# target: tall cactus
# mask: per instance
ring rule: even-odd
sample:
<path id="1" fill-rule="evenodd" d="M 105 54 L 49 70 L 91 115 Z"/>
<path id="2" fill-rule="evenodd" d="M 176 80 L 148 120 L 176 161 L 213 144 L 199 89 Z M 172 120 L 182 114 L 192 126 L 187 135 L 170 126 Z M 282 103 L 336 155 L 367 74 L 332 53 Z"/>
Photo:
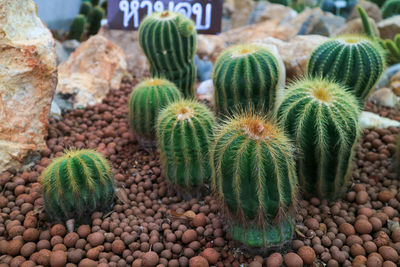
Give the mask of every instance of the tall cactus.
<path id="1" fill-rule="evenodd" d="M 392 17 L 390 16 L 400 15 L 400 0 L 386 0 L 383 5 L 381 10 L 382 12 L 382 17 L 385 18 Z"/>
<path id="2" fill-rule="evenodd" d="M 358 121 L 360 113 L 359 106 L 356 98 L 341 85 L 321 78 L 312 78 L 299 81 L 286 88 L 285 95 L 277 111 L 277 118 L 295 143 L 297 148 L 300 153 L 297 165 L 299 181 L 300 185 L 306 194 L 331 199 L 339 197 L 345 190 L 351 174 L 351 167 L 352 155 L 358 136 Z"/>
<path id="3" fill-rule="evenodd" d="M 215 122 L 214 116 L 206 106 L 192 100 L 182 100 L 171 104 L 161 111 L 157 123 L 157 138 L 160 151 L 161 163 L 164 175 L 172 184 L 182 188 L 200 186 L 210 178 L 209 154 L 209 147 L 211 143 L 212 132 Z"/>
<path id="4" fill-rule="evenodd" d="M 139 30 L 139 43 L 147 58 L 150 64 L 150 72 L 153 77 L 159 77 L 168 79 L 176 84 L 186 97 L 192 97 L 195 95 L 194 86 L 196 71 L 196 67 L 194 63 L 194 58 L 196 47 L 197 34 L 195 28 L 194 23 L 183 15 L 179 13 L 167 11 L 160 12 L 156 12 L 151 15 L 146 17 L 140 25 Z"/>
<path id="5" fill-rule="evenodd" d="M 104 10 L 99 6 L 95 6 L 90 12 L 88 17 L 89 25 L 88 34 L 90 35 L 96 35 L 101 27 L 101 20 L 103 19 L 104 15 Z"/>
<path id="6" fill-rule="evenodd" d="M 180 92 L 173 83 L 166 80 L 156 78 L 154 79 L 146 79 L 135 87 L 130 96 L 129 105 L 129 119 L 130 125 L 133 131 L 137 136 L 136 136 L 143 147 L 149 147 L 153 146 L 156 132 L 155 127 L 157 117 L 161 109 L 165 107 L 169 104 L 182 98 L 182 96 Z"/>
<path id="7" fill-rule="evenodd" d="M 363 103 L 367 98 L 369 94 L 379 79 L 385 67 L 385 55 L 378 43 L 364 36 L 348 35 L 329 40 L 322 44 L 313 51 L 308 62 L 308 75 L 315 77 L 325 77 L 341 83 L 350 88 L 356 97 Z"/>
<path id="8" fill-rule="evenodd" d="M 277 125 L 261 116 L 249 113 L 235 115 L 217 129 L 211 150 L 212 186 L 213 190 L 226 206 L 233 221 L 231 226 L 233 238 L 251 247 L 261 247 L 278 246 L 289 241 L 292 237 L 294 224 L 289 211 L 295 203 L 297 187 L 297 180 L 292 147 L 288 139 Z"/>
<path id="9" fill-rule="evenodd" d="M 94 211 L 99 210 L 104 211 L 110 208 L 114 197 L 114 181 L 109 164 L 105 158 L 99 153 L 92 150 L 72 150 L 67 152 L 61 157 L 54 160 L 43 172 L 40 180 L 43 186 L 43 195 L 45 208 L 49 216 L 55 221 L 73 219 L 82 222 Z"/>
<path id="10" fill-rule="evenodd" d="M 86 17 L 83 15 L 79 15 L 75 17 L 70 27 L 68 38 L 72 40 L 74 39 L 75 40 L 81 41 L 82 36 L 85 30 L 86 22 Z"/>
<path id="11" fill-rule="evenodd" d="M 217 60 L 214 67 L 213 74 L 215 108 L 218 115 L 226 115 L 238 110 L 243 110 L 251 107 L 268 111 L 273 109 L 280 89 L 283 89 L 285 75 L 282 71 L 279 61 L 272 51 L 261 45 L 253 44 L 248 45 L 240 45 L 229 48 L 222 53 Z"/>
<path id="12" fill-rule="evenodd" d="M 79 14 L 81 14 L 87 17 L 88 17 L 90 12 L 92 8 L 92 4 L 89 2 L 82 2 L 81 6 L 80 7 Z"/>

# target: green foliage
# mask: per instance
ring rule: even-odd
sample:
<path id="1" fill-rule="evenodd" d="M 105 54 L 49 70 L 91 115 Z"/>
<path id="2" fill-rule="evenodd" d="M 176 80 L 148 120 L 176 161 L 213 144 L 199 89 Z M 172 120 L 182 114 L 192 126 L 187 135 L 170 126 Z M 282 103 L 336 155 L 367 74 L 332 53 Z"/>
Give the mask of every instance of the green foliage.
<path id="1" fill-rule="evenodd" d="M 72 40 L 73 39 L 80 41 L 85 30 L 86 22 L 86 17 L 83 15 L 79 15 L 75 17 L 70 27 L 68 38 Z"/>
<path id="2" fill-rule="evenodd" d="M 103 9 L 105 13 L 105 16 L 107 16 L 108 6 L 108 1 L 106 0 L 103 2 L 102 2 L 101 6 Z"/>
<path id="3" fill-rule="evenodd" d="M 91 35 L 96 35 L 99 30 L 101 26 L 101 21 L 104 16 L 104 11 L 100 6 L 96 6 L 90 11 L 88 21 L 89 21 L 89 25 L 88 34 Z"/>
<path id="4" fill-rule="evenodd" d="M 262 45 L 250 44 L 252 45 L 239 45 L 226 49 L 218 58 L 215 64 L 212 75 L 215 90 L 214 91 L 215 108 L 218 115 L 227 115 L 238 109 L 244 110 L 251 107 L 267 111 L 273 109 L 277 97 L 281 79 L 283 74 L 280 70 L 279 62 L 272 52 Z"/>
<path id="5" fill-rule="evenodd" d="M 196 47 L 197 34 L 195 28 L 194 23 L 183 15 L 175 12 L 164 11 L 160 13 L 156 12 L 144 19 L 140 25 L 139 30 L 139 43 L 150 64 L 150 72 L 153 77 L 158 77 L 167 79 L 176 84 L 178 88 L 182 91 L 185 97 L 195 97 L 195 92 L 194 85 L 196 77 L 196 67 L 194 63 L 194 58 Z"/>
<path id="6" fill-rule="evenodd" d="M 274 3 L 276 4 L 280 4 L 285 6 L 289 6 L 291 2 L 290 0 L 269 0 L 268 2 Z"/>
<path id="7" fill-rule="evenodd" d="M 312 53 L 308 62 L 308 75 L 315 77 L 322 77 L 331 79 L 341 83 L 349 88 L 362 104 L 366 100 L 369 94 L 379 79 L 386 65 L 384 52 L 378 44 L 374 41 L 365 36 L 348 35 L 328 40 L 316 48 Z"/>
<path id="8" fill-rule="evenodd" d="M 129 105 L 129 119 L 130 125 L 133 131 L 142 141 L 142 146 L 148 146 L 145 142 L 155 139 L 155 123 L 160 110 L 169 104 L 182 98 L 181 93 L 174 84 L 166 80 L 155 78 L 157 79 L 148 79 L 142 82 L 135 87 L 130 96 Z"/>
<path id="9" fill-rule="evenodd" d="M 98 6 L 100 1 L 101 0 L 90 0 L 90 1 L 93 6 Z"/>
<path id="10" fill-rule="evenodd" d="M 48 214 L 53 220 L 58 221 L 72 219 L 82 222 L 89 218 L 92 212 L 99 210 L 104 211 L 110 208 L 114 197 L 114 181 L 109 164 L 103 155 L 92 150 L 72 150 L 66 152 L 64 155 L 54 160 L 44 171 L 41 178 L 41 182 L 43 186 L 43 195 L 45 207 Z"/>
<path id="11" fill-rule="evenodd" d="M 247 112 L 238 114 L 224 122 L 216 131 L 213 144 L 210 150 L 212 175 L 211 181 L 213 190 L 219 199 L 225 204 L 232 221 L 232 234 L 233 238 L 251 247 L 261 247 L 278 246 L 290 240 L 293 234 L 293 222 L 290 215 L 291 208 L 295 203 L 297 188 L 297 179 L 292 147 L 289 140 L 275 123 L 267 120 L 261 116 Z"/>
<path id="12" fill-rule="evenodd" d="M 81 14 L 87 17 L 88 17 L 89 14 L 92 8 L 92 4 L 89 2 L 82 2 L 82 5 L 81 3 L 79 14 Z"/>
<path id="13" fill-rule="evenodd" d="M 382 7 L 382 6 L 385 2 L 385 0 L 369 0 L 369 1 L 374 3 L 380 7 Z"/>
<path id="14" fill-rule="evenodd" d="M 368 37 L 373 39 L 376 37 L 372 26 L 369 20 L 369 17 L 367 13 L 361 6 L 358 6 L 356 7 L 362 22 L 364 32 Z"/>
<path id="15" fill-rule="evenodd" d="M 386 0 L 384 3 L 384 4 L 381 9 L 383 18 L 387 18 L 396 15 L 400 15 L 400 0 Z"/>
<path id="16" fill-rule="evenodd" d="M 164 175 L 172 184 L 182 188 L 200 186 L 210 178 L 209 154 L 209 147 L 211 143 L 212 132 L 215 122 L 214 116 L 206 106 L 193 100 L 180 100 L 169 105 L 164 109 L 160 113 L 156 127 L 157 133 L 158 146 L 160 150 L 161 164 Z"/>
<path id="17" fill-rule="evenodd" d="M 333 199 L 338 197 L 345 192 L 351 173 L 351 164 L 354 147 L 358 138 L 358 121 L 360 113 L 358 101 L 351 93 L 347 92 L 342 85 L 320 78 L 312 78 L 298 81 L 287 88 L 283 99 L 277 111 L 277 116 L 281 125 L 293 140 L 300 154 L 297 160 L 297 167 L 300 186 L 304 192 L 310 196 L 314 195 L 324 198 Z"/>

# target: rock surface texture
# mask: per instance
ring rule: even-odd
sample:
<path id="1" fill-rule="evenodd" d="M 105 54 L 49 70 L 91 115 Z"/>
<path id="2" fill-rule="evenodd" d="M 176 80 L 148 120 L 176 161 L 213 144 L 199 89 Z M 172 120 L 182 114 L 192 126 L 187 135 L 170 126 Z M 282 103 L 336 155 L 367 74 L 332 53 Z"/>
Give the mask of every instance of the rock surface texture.
<path id="1" fill-rule="evenodd" d="M 50 32 L 38 17 L 36 4 L 31 0 L 0 0 L 0 173 L 11 167 L 18 167 L 29 161 L 27 157 L 31 152 L 46 148 L 44 138 L 47 132 L 48 117 L 51 103 L 57 83 L 57 71 L 54 41 Z"/>
<path id="2" fill-rule="evenodd" d="M 122 49 L 104 37 L 97 35 L 85 42 L 72 53 L 68 60 L 59 66 L 57 93 L 64 94 L 70 94 L 74 95 L 74 106 L 77 107 L 92 105 L 100 102 L 104 98 L 111 88 L 119 88 L 122 78 L 126 72 L 127 65 L 124 53 Z"/>

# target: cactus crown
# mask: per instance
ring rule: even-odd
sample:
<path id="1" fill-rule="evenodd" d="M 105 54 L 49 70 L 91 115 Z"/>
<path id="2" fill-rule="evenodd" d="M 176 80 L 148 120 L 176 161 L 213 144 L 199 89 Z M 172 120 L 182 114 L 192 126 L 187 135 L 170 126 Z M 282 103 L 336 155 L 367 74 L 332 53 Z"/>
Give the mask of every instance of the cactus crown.
<path id="1" fill-rule="evenodd" d="M 79 221 L 85 218 L 88 212 L 92 212 L 99 209 L 108 209 L 112 201 L 114 194 L 114 181 L 111 173 L 111 169 L 106 159 L 101 154 L 91 150 L 68 150 L 63 156 L 56 159 L 43 171 L 41 178 L 41 182 L 43 186 L 45 206 L 47 212 L 52 218 L 57 220 L 74 218 Z"/>
<path id="2" fill-rule="evenodd" d="M 211 141 L 213 128 L 215 123 L 215 119 L 211 111 L 205 105 L 192 100 L 180 100 L 169 105 L 164 109 L 160 113 L 157 124 L 157 138 L 161 154 L 161 161 L 164 175 L 175 185 L 182 187 L 201 186 L 204 182 L 209 180 L 210 174 L 208 151 Z"/>

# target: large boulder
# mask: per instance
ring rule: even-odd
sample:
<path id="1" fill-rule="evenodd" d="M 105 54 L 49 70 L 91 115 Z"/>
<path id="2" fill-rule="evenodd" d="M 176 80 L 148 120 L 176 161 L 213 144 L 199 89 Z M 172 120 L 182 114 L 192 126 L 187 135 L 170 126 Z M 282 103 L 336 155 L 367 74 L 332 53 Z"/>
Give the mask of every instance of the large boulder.
<path id="1" fill-rule="evenodd" d="M 396 34 L 400 33 L 400 15 L 396 15 L 398 16 L 393 16 L 388 18 L 381 21 L 377 24 L 378 28 L 379 29 L 381 38 L 386 39 L 393 39 Z"/>
<path id="2" fill-rule="evenodd" d="M 61 94 L 74 96 L 73 102 L 75 107 L 83 107 L 101 102 L 111 88 L 119 88 L 122 79 L 126 72 L 127 64 L 123 50 L 113 43 L 104 37 L 99 35 L 95 35 L 85 42 L 72 53 L 66 62 L 62 63 L 59 67 L 58 72 L 58 80 L 57 93 Z"/>
<path id="3" fill-rule="evenodd" d="M 233 12 L 230 15 L 230 21 L 231 19 L 230 25 L 231 29 L 232 29 L 244 26 L 248 24 L 249 16 L 253 10 L 254 2 L 253 0 L 226 0 L 226 5 L 228 5 Z"/>
<path id="4" fill-rule="evenodd" d="M 47 133 L 48 117 L 52 100 L 57 82 L 57 72 L 56 57 L 53 38 L 50 32 L 38 17 L 36 4 L 31 0 L 0 0 L 0 67 L 0 123 L 0 173 L 11 167 L 17 168 L 30 161 L 32 155 L 35 155 L 37 151 L 46 147 L 44 139 Z"/>
<path id="5" fill-rule="evenodd" d="M 378 22 L 382 20 L 381 10 L 380 9 L 378 5 L 370 1 L 363 0 L 359 0 L 361 1 L 358 1 L 357 5 L 362 7 L 366 12 L 370 18 L 371 18 L 376 22 Z M 359 14 L 358 13 L 357 8 L 354 7 L 352 11 L 347 19 L 349 21 L 355 19 L 355 18 L 359 18 Z"/>
<path id="6" fill-rule="evenodd" d="M 269 20 L 273 20 L 280 21 L 280 24 L 283 24 L 295 18 L 298 14 L 296 11 L 289 7 L 280 4 L 276 4 L 265 1 L 257 2 L 253 9 L 253 10 L 249 17 L 249 23 L 254 24 L 265 21 Z"/>
<path id="7" fill-rule="evenodd" d="M 337 35 L 354 34 L 364 34 L 364 29 L 362 23 L 361 18 L 356 18 L 354 19 L 349 21 L 344 25 L 336 30 L 333 35 Z M 375 21 L 371 18 L 369 18 L 369 21 L 371 25 L 376 36 L 380 36 L 380 33 L 377 26 Z"/>

